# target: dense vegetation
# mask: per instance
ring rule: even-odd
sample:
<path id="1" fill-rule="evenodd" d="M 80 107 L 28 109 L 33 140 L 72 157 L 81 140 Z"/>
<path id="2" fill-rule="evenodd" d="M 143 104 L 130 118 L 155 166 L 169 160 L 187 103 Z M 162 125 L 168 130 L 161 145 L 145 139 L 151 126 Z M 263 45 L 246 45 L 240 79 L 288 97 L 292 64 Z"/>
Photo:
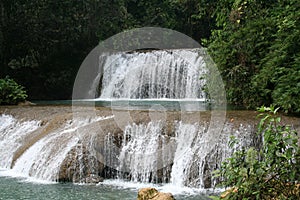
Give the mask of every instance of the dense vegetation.
<path id="1" fill-rule="evenodd" d="M 5 77 L 4 79 L 0 79 L 0 105 L 14 105 L 20 103 L 18 102 L 23 102 L 26 100 L 27 96 L 26 92 L 23 86 L 22 86 L 18 84 L 12 79 L 8 78 L 10 77 Z"/>
<path id="2" fill-rule="evenodd" d="M 262 1 L 256 0 L 250 1 L 222 1 L 220 7 L 223 11 L 217 12 L 217 25 L 221 28 L 218 30 L 213 30 L 209 47 L 215 61 L 218 65 L 226 84 L 228 101 L 233 104 L 242 105 L 252 108 L 261 105 L 268 105 L 272 104 L 282 107 L 285 111 L 300 112 L 300 49 L 297 44 L 300 42 L 300 6 L 299 1 L 295 0 Z"/>
<path id="3" fill-rule="evenodd" d="M 260 148 L 252 147 L 236 151 L 232 157 L 223 162 L 220 170 L 215 173 L 223 178 L 222 186 L 227 187 L 232 187 L 222 195 L 223 199 L 234 200 L 250 200 L 255 199 L 259 200 L 278 199 L 300 199 L 300 187 L 299 183 L 300 169 L 300 148 L 298 144 L 298 135 L 290 126 L 282 124 L 281 118 L 276 115 L 278 109 L 262 107 L 259 111 L 264 112 L 269 112 L 266 114 L 261 114 L 261 120 L 258 126 L 258 133 L 263 142 Z M 230 143 L 230 147 L 232 148 L 236 145 L 234 137 Z M 212 199 L 220 199 L 215 197 Z"/>
<path id="4" fill-rule="evenodd" d="M 300 41 L 300 12 L 298 0 L 153 0 L 120 0 L 116 1 L 106 0 L 13 0 L 1 0 L 0 5 L 0 79 L 8 75 L 27 88 L 30 99 L 67 99 L 71 97 L 73 84 L 78 68 L 85 57 L 99 42 L 119 32 L 137 27 L 150 26 L 158 26 L 173 29 L 187 34 L 208 48 L 213 58 L 218 65 L 226 86 L 228 99 L 231 104 L 245 106 L 251 109 L 262 104 L 268 105 L 273 104 L 279 106 L 289 112 L 300 112 L 300 49 L 298 45 Z"/>

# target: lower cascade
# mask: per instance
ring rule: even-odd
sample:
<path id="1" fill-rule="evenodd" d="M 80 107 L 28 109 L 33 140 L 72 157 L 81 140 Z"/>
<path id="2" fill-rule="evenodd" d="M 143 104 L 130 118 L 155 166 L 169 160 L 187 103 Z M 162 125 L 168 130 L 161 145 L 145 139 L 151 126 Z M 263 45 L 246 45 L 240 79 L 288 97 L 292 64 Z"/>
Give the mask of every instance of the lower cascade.
<path id="1" fill-rule="evenodd" d="M 198 124 L 187 124 L 180 122 L 176 122 L 175 130 L 172 136 L 165 133 L 160 122 L 151 122 L 145 125 L 137 125 L 135 124 L 127 126 L 123 136 L 123 144 L 118 158 L 120 163 L 118 170 L 121 175 L 119 174 L 118 178 L 127 179 L 134 182 L 169 183 L 179 187 L 188 186 L 188 187 L 207 188 L 215 187 L 219 180 L 212 177 L 212 172 L 218 168 L 223 160 L 231 155 L 236 150 L 249 145 L 255 145 L 255 135 L 251 126 L 245 126 L 241 125 L 234 131 L 229 123 L 224 127 L 228 132 L 233 131 L 232 134 L 222 135 L 216 144 L 209 144 L 214 148 L 203 148 L 205 141 L 202 141 L 207 133 L 207 126 Z M 234 149 L 229 149 L 227 144 L 230 140 L 230 136 L 234 136 L 239 142 Z"/>
<path id="2" fill-rule="evenodd" d="M 30 121 L 20 122 L 14 118 L 10 115 L 3 115 L 1 116 L 0 133 L 1 133 L 0 138 L 0 167 L 6 168 L 10 168 L 12 164 L 14 153 L 15 150 L 19 148 L 22 144 L 22 139 L 29 133 L 37 129 L 38 128 L 40 123 L 37 121 Z"/>
<path id="3" fill-rule="evenodd" d="M 84 183 L 97 183 L 107 179 L 116 179 L 134 182 L 151 183 L 169 183 L 177 187 L 213 188 L 220 180 L 212 176 L 213 171 L 219 168 L 222 161 L 238 149 L 259 144 L 259 138 L 257 138 L 252 124 L 234 124 L 229 121 L 225 123 L 222 132 L 219 136 L 216 143 L 208 144 L 206 138 L 209 134 L 208 122 L 189 123 L 175 120 L 170 123 L 158 120 L 128 123 L 123 129 L 113 124 L 115 116 L 111 115 L 90 118 L 74 119 L 69 115 L 56 116 L 51 120 L 47 121 L 31 120 L 18 120 L 11 115 L 1 114 L 0 119 L 1 123 L 0 128 L 0 167 L 6 169 L 19 176 L 30 177 L 40 180 L 49 181 Z M 238 142 L 233 148 L 228 148 L 228 143 L 233 135 Z"/>

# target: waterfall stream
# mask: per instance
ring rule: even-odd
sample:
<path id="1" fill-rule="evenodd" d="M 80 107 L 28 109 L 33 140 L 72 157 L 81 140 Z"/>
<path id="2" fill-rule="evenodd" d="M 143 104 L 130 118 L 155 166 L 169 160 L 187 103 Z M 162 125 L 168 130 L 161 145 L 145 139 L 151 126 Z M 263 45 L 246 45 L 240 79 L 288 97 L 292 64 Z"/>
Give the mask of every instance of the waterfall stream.
<path id="1" fill-rule="evenodd" d="M 74 136 L 72 128 L 65 127 L 57 132 L 54 132 L 43 138 L 30 147 L 16 162 L 13 168 L 13 171 L 19 174 L 23 174 L 26 176 L 30 176 L 47 181 L 51 181 L 56 180 L 57 175 L 59 171 L 60 166 L 64 158 L 74 145 L 78 142 L 78 138 Z"/>
<path id="2" fill-rule="evenodd" d="M 162 127 L 160 122 L 151 122 L 146 125 L 131 125 L 127 127 L 124 133 L 124 142 L 119 156 L 120 164 L 119 171 L 127 172 L 121 178 L 130 180 L 134 182 L 170 183 L 177 187 L 187 187 L 208 188 L 215 187 L 218 182 L 217 178 L 213 178 L 212 174 L 214 170 L 218 169 L 224 159 L 229 157 L 236 150 L 246 146 L 255 145 L 255 136 L 253 127 L 241 125 L 238 129 L 234 130 L 231 124 L 227 124 L 224 129 L 225 132 L 218 139 L 218 143 L 214 144 L 205 144 L 205 135 L 210 134 L 207 129 L 207 125 L 199 124 L 188 124 L 181 122 L 176 122 L 175 131 L 175 135 L 169 137 L 163 133 Z M 232 135 L 239 141 L 234 150 L 230 149 L 227 145 Z M 215 148 L 206 148 L 207 145 Z"/>
<path id="3" fill-rule="evenodd" d="M 215 112 L 196 108 L 194 102 L 203 102 L 207 97 L 207 93 L 204 89 L 207 83 L 205 78 L 209 70 L 206 66 L 203 49 L 182 49 L 178 50 L 155 50 L 147 52 L 138 51 L 132 52 L 120 52 L 109 55 L 99 55 L 99 71 L 91 82 L 89 93 L 97 99 L 105 99 L 111 101 L 124 100 L 157 101 L 147 110 L 118 110 L 113 107 L 107 108 L 77 105 L 70 112 L 70 107 L 54 106 L 0 109 L 0 167 L 11 171 L 24 177 L 32 177 L 40 180 L 51 181 L 97 184 L 105 179 L 111 179 L 134 183 L 170 184 L 178 188 L 186 187 L 195 188 L 213 188 L 220 180 L 212 176 L 213 171 L 219 168 L 223 160 L 231 155 L 235 150 L 257 144 L 253 123 L 246 120 L 241 123 L 233 123 L 229 119 L 225 120 L 214 121 L 220 110 Z M 180 111 L 170 111 L 163 106 L 172 100 L 180 102 Z M 239 142 L 234 149 L 229 149 L 227 145 L 231 136 L 235 136 Z M 163 100 L 165 104 L 157 104 L 158 100 Z M 192 101 L 184 104 L 180 101 Z"/>
<path id="4" fill-rule="evenodd" d="M 17 120 L 10 115 L 3 115 L 1 116 L 0 131 L 0 167 L 5 168 L 10 168 L 13 160 L 13 156 L 16 150 L 21 146 L 24 141 L 24 138 L 38 128 L 40 122 L 35 120 L 31 121 L 27 121 L 21 122 Z"/>
<path id="5" fill-rule="evenodd" d="M 104 69 L 97 76 L 92 84 L 90 93 L 100 87 L 101 89 L 101 94 L 98 93 L 99 99 L 205 99 L 205 93 L 203 89 L 205 83 L 205 79 L 201 79 L 208 72 L 200 49 L 182 49 L 180 50 L 154 50 L 150 52 L 132 52 L 130 53 L 122 52 L 111 55 L 107 58 L 102 56 L 99 57 L 99 68 Z"/>
<path id="6" fill-rule="evenodd" d="M 169 183 L 176 187 L 210 188 L 215 187 L 218 182 L 217 178 L 212 177 L 212 172 L 218 168 L 223 160 L 231 155 L 236 149 L 257 144 L 256 139 L 252 125 L 242 125 L 235 127 L 230 123 L 226 123 L 216 143 L 207 145 L 205 138 L 209 133 L 207 123 L 188 123 L 180 121 L 174 121 L 171 131 L 167 129 L 163 121 L 154 121 L 138 124 L 128 124 L 123 131 L 116 135 L 109 132 L 103 134 L 100 144 L 98 130 L 93 128 L 97 123 L 112 119 L 113 116 L 100 117 L 93 119 L 82 119 L 78 121 L 67 120 L 31 145 L 16 159 L 12 165 L 13 159 L 19 147 L 26 144 L 26 137 L 44 127 L 39 121 L 20 121 L 9 115 L 0 115 L 0 121 L 3 122 L 0 127 L 1 147 L 0 157 L 1 161 L 0 167 L 8 169 L 12 166 L 12 172 L 27 177 L 33 177 L 40 180 L 49 181 L 65 180 L 62 176 L 71 178 L 65 179 L 75 182 L 85 182 L 92 174 L 110 178 L 145 183 Z M 231 136 L 235 136 L 239 142 L 233 150 L 227 147 Z M 214 148 L 205 148 L 209 145 Z"/>

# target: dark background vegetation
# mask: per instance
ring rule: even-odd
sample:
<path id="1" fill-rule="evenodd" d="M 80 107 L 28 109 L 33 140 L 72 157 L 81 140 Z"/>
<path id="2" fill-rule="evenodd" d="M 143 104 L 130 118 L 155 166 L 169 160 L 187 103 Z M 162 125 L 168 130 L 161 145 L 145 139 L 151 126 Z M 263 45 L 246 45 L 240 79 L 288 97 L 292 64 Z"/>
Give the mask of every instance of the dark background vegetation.
<path id="1" fill-rule="evenodd" d="M 100 42 L 122 31 L 134 28 L 148 26 L 156 26 L 173 29 L 192 37 L 209 50 L 221 73 L 226 86 L 228 100 L 230 104 L 253 108 L 259 105 L 267 105 L 274 104 L 289 112 L 300 113 L 300 107 L 300 17 L 299 0 L 58 0 L 0 0 L 0 79 L 8 75 L 26 88 L 30 100 L 41 99 L 47 100 L 62 99 L 70 99 L 74 80 L 81 63 L 90 51 Z"/>

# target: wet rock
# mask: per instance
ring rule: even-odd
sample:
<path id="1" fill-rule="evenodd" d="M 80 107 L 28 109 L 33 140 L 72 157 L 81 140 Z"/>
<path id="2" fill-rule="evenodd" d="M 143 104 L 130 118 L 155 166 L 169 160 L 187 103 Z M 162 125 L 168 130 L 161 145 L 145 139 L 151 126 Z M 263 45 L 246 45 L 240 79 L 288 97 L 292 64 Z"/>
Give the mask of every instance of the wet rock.
<path id="1" fill-rule="evenodd" d="M 155 188 L 143 188 L 139 190 L 137 200 L 175 200 L 175 199 L 171 193 L 165 193 L 157 191 Z"/>
<path id="2" fill-rule="evenodd" d="M 91 174 L 86 177 L 80 180 L 80 183 L 92 184 L 96 184 L 100 182 L 103 182 L 104 179 L 98 175 L 96 174 Z"/>
<path id="3" fill-rule="evenodd" d="M 211 169 L 210 171 L 209 167 L 207 163 L 205 163 L 204 172 L 203 176 L 204 188 L 211 188 L 212 186 L 212 182 L 211 178 L 212 180 Z"/>
<path id="4" fill-rule="evenodd" d="M 88 150 L 89 149 L 84 146 L 80 144 L 79 144 L 73 148 L 68 154 L 61 165 L 59 173 L 58 180 L 56 181 L 63 182 L 85 183 L 89 183 L 94 184 L 103 181 L 100 175 L 103 171 L 104 167 L 104 165 L 101 161 L 102 159 L 100 154 L 96 155 Z"/>

